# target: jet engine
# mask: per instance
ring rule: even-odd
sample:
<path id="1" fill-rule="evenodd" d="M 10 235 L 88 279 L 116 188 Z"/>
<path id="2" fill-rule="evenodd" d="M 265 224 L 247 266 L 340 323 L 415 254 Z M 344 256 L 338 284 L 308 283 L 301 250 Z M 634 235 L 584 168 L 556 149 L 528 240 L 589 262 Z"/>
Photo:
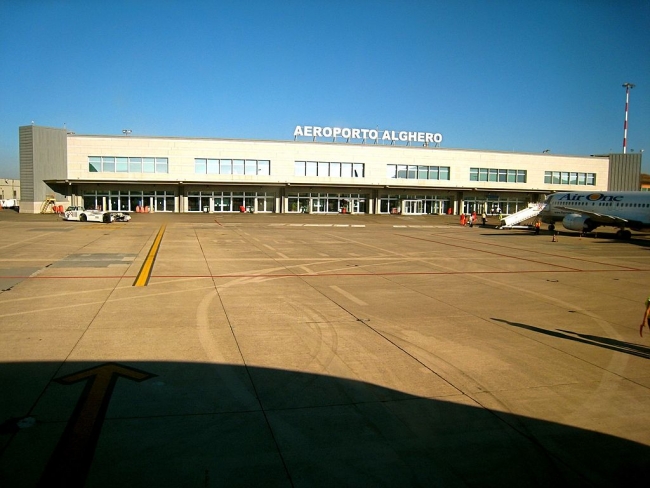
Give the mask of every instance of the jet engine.
<path id="1" fill-rule="evenodd" d="M 589 217 L 577 214 L 570 214 L 565 217 L 562 221 L 564 227 L 569 230 L 584 232 L 591 232 L 596 226 L 590 221 Z"/>

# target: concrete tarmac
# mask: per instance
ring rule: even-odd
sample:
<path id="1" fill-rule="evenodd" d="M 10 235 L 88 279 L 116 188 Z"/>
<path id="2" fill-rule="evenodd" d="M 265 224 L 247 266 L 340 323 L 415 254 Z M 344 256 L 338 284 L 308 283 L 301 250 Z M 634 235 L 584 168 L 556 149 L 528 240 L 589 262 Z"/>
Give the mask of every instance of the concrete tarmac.
<path id="1" fill-rule="evenodd" d="M 3 209 L 0 218 L 0 487 L 62 486 L 114 487 L 319 486 L 646 486 L 650 473 L 650 330 L 638 337 L 644 301 L 650 292 L 650 238 L 638 235 L 624 243 L 603 232 L 596 238 L 561 232 L 555 243 L 549 233 L 461 227 L 454 216 L 416 216 L 237 214 L 134 214 L 132 222 L 111 224 L 64 222 L 52 215 L 24 215 Z M 146 264 L 157 236 L 163 233 L 150 265 Z M 147 273 L 144 286 L 134 286 L 140 273 Z"/>

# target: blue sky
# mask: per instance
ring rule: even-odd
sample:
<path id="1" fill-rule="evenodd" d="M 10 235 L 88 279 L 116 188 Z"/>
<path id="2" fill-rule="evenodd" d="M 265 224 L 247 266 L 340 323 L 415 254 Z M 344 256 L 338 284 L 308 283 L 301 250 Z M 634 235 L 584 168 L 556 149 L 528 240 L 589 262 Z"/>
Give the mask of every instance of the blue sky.
<path id="1" fill-rule="evenodd" d="M 361 0 L 203 1 L 88 1 L 2 0 L 0 8 L 0 177 L 18 178 L 18 126 L 31 124 L 67 128 L 80 134 L 121 134 L 127 128 L 139 135 L 291 140 L 296 125 L 332 126 L 432 132 L 443 134 L 442 147 L 471 149 L 587 155 L 622 151 L 626 81 L 636 84 L 630 95 L 628 151 L 650 150 L 650 0 L 365 1 Z M 643 171 L 650 173 L 650 155 L 644 157 Z"/>

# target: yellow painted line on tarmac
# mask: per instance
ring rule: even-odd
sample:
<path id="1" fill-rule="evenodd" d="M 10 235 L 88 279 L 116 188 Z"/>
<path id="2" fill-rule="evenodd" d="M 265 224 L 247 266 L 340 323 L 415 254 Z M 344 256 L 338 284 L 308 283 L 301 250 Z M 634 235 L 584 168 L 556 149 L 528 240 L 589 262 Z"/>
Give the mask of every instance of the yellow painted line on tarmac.
<path id="1" fill-rule="evenodd" d="M 146 286 L 149 280 L 161 241 L 166 228 L 166 224 L 163 224 L 160 229 L 144 262 L 132 286 Z"/>

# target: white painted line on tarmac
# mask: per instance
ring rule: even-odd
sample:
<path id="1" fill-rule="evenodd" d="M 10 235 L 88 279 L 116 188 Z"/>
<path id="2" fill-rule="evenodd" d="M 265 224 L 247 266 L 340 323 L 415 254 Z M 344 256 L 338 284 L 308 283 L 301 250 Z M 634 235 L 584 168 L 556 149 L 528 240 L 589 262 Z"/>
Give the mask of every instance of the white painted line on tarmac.
<path id="1" fill-rule="evenodd" d="M 294 227 L 343 227 L 350 228 L 348 227 L 357 228 L 364 228 L 367 226 L 364 224 L 298 224 L 292 223 L 288 224 L 284 223 L 274 223 L 272 224 L 267 224 L 271 227 L 283 227 L 287 226 Z M 395 226 L 398 227 L 408 227 L 406 226 Z"/>
<path id="2" fill-rule="evenodd" d="M 353 302 L 361 306 L 366 306 L 369 305 L 365 302 L 356 297 L 335 285 L 330 285 L 330 288 L 344 296 Z"/>
<path id="3" fill-rule="evenodd" d="M 451 226 L 445 225 L 397 225 L 393 225 L 394 228 L 448 228 Z"/>

